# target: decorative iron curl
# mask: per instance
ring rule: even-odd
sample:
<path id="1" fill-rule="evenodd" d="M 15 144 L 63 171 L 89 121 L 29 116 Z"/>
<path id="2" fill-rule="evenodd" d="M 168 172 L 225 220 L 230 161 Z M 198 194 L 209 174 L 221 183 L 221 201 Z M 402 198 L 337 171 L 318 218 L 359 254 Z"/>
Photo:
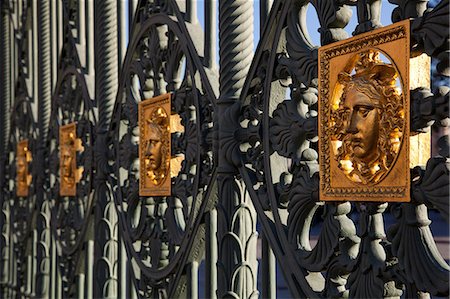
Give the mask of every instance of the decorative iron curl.
<path id="1" fill-rule="evenodd" d="M 240 170 L 257 211 L 260 222 L 285 275 L 286 281 L 293 297 L 371 297 L 410 296 L 414 290 L 439 295 L 448 295 L 448 266 L 436 249 L 428 222 L 423 220 L 426 215 L 426 206 L 438 209 L 444 217 L 448 217 L 448 197 L 448 159 L 441 157 L 431 158 L 425 170 L 416 169 L 412 186 L 412 204 L 397 204 L 402 214 L 396 214 L 387 203 L 343 202 L 320 202 L 317 193 L 319 182 L 317 178 L 317 124 L 313 124 L 317 115 L 317 63 L 314 59 L 314 46 L 307 39 L 306 32 L 310 24 L 306 22 L 305 16 L 298 18 L 299 7 L 305 6 L 307 2 L 286 1 L 274 3 L 268 26 L 273 30 L 262 38 L 241 95 L 241 124 L 258 123 L 258 131 L 249 126 L 243 125 L 238 136 L 250 136 L 258 142 L 249 142 L 235 138 L 235 142 L 239 142 L 243 162 Z M 419 131 L 435 122 L 446 125 L 448 118 L 448 89 L 441 86 L 435 96 L 423 90 L 413 92 L 413 131 Z M 360 1 L 358 33 L 378 27 L 379 1 Z M 343 4 L 356 5 L 356 0 L 316 3 L 336 9 L 319 11 L 321 24 L 331 24 L 345 27 L 346 22 L 337 22 L 339 12 L 336 8 Z M 427 14 L 425 23 L 437 19 L 448 1 L 444 2 L 433 14 Z M 434 265 L 425 271 L 432 278 L 420 280 L 421 268 L 430 263 Z M 440 138 L 441 155 L 448 156 L 448 148 L 445 138 Z M 416 254 L 405 256 L 403 251 L 413 246 Z M 384 219 L 391 219 L 390 214 L 395 214 L 394 225 Z M 316 239 L 317 243 L 313 247 L 311 239 Z M 390 228 L 386 240 L 385 229 Z M 371 11 L 376 14 L 363 16 Z M 370 5 L 363 10 L 362 4 Z"/>
<path id="2" fill-rule="evenodd" d="M 212 122 L 215 103 L 215 96 L 204 66 L 190 37 L 192 33 L 201 31 L 197 24 L 186 24 L 175 1 L 169 1 L 162 5 L 157 0 L 153 3 L 142 1 L 133 28 L 132 37 L 119 80 L 119 88 L 108 137 L 109 147 L 117 158 L 113 165 L 114 175 L 109 179 L 112 186 L 117 185 L 117 190 L 114 194 L 114 200 L 118 207 L 120 227 L 130 260 L 139 272 L 132 271 L 134 282 L 140 296 L 147 297 L 181 296 L 187 278 L 180 267 L 188 260 L 190 251 L 198 247 L 198 242 L 204 242 L 204 234 L 200 228 L 202 216 L 207 206 L 211 206 L 208 187 L 214 170 L 214 164 L 212 160 L 212 141 L 210 137 L 213 131 Z M 172 195 L 165 197 L 139 197 L 139 172 L 138 149 L 139 145 L 138 102 L 165 93 L 172 93 L 172 114 L 178 114 L 184 131 L 172 133 L 172 154 L 183 155 L 180 172 L 172 178 Z"/>
<path id="3" fill-rule="evenodd" d="M 47 146 L 49 153 L 48 161 L 49 167 L 49 187 L 48 196 L 51 200 L 51 224 L 52 232 L 60 248 L 58 254 L 60 270 L 63 278 L 63 292 L 67 295 L 74 294 L 75 278 L 77 268 L 81 265 L 78 260 L 83 248 L 81 247 L 85 239 L 93 207 L 93 187 L 94 156 L 93 152 L 94 140 L 94 129 L 96 121 L 93 108 L 94 104 L 89 95 L 84 76 L 76 66 L 66 66 L 60 72 L 52 99 L 51 124 L 49 128 Z M 76 122 L 76 137 L 80 139 L 84 150 L 76 155 L 76 168 L 83 168 L 82 176 L 76 187 L 76 196 L 60 196 L 60 147 L 59 132 L 60 126 Z M 70 47 L 65 47 L 70 54 Z"/>

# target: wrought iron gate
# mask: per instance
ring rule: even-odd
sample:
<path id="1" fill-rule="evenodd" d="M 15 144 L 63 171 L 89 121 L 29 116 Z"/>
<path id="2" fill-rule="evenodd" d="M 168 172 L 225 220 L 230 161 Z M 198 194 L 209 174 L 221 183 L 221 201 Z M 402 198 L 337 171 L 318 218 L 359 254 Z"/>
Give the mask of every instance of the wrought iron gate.
<path id="1" fill-rule="evenodd" d="M 412 56 L 424 54 L 433 58 L 433 84 L 414 86 L 410 92 L 411 135 L 425 136 L 416 143 L 430 147 L 432 155 L 411 168 L 411 203 L 378 203 L 366 201 L 321 201 L 319 197 L 318 93 L 319 45 L 314 45 L 308 32 L 318 28 L 321 46 L 349 39 L 349 29 L 356 36 L 381 27 L 381 0 L 311 0 L 259 1 L 260 41 L 253 52 L 254 2 L 246 0 L 197 1 L 153 0 L 106 1 L 74 0 L 0 0 L 1 16 L 0 184 L 1 188 L 0 293 L 2 298 L 95 298 L 99 297 L 142 298 L 220 298 L 277 297 L 276 269 L 280 269 L 292 297 L 343 297 L 360 298 L 449 296 L 449 265 L 438 249 L 430 227 L 429 209 L 449 220 L 449 147 L 448 143 L 449 1 L 393 0 L 392 22 L 410 19 Z M 170 94 L 170 152 L 170 196 L 143 196 L 139 191 L 145 169 L 139 158 L 139 145 L 144 143 L 138 103 L 163 94 Z M 308 9 L 315 12 L 319 25 L 312 21 Z"/>

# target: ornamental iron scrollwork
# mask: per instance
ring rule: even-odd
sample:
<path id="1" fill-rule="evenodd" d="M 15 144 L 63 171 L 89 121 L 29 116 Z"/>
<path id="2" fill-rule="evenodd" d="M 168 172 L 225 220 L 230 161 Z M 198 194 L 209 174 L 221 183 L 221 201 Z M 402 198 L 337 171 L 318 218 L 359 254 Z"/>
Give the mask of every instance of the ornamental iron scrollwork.
<path id="1" fill-rule="evenodd" d="M 277 1 L 273 5 L 266 29 L 258 48 L 238 105 L 231 107 L 226 116 L 235 121 L 234 128 L 229 130 L 230 143 L 226 148 L 233 149 L 234 164 L 238 166 L 254 203 L 262 227 L 273 249 L 293 297 L 350 297 L 354 298 L 415 297 L 427 292 L 433 295 L 448 296 L 449 266 L 438 251 L 429 226 L 428 209 L 437 209 L 448 220 L 449 160 L 446 139 L 441 137 L 441 156 L 431 158 L 425 168 L 417 167 L 411 170 L 411 203 L 335 202 L 324 202 L 319 199 L 318 132 L 317 47 L 313 45 L 309 36 L 305 10 L 310 3 L 315 8 L 319 20 L 322 45 L 348 38 L 345 28 L 351 16 L 350 5 L 357 5 L 356 1 Z M 394 10 L 393 18 L 399 20 L 413 16 L 411 32 L 417 42 L 412 44 L 414 51 L 424 51 L 435 58 L 448 48 L 439 41 L 448 40 L 448 30 L 432 31 L 438 36 L 430 38 L 424 33 L 445 14 L 448 18 L 448 1 L 441 1 L 434 10 L 424 11 L 419 4 L 414 16 L 409 2 L 416 4 L 423 1 L 392 1 L 403 7 Z M 448 113 L 441 113 L 448 104 L 448 90 L 439 88 L 435 96 L 428 90 L 422 88 L 412 92 L 411 106 L 412 130 L 422 131 L 432 124 L 447 125 Z M 380 27 L 381 1 L 358 1 L 358 25 L 353 34 L 359 34 Z M 241 156 L 236 155 L 236 138 L 239 142 Z"/>
<path id="2" fill-rule="evenodd" d="M 9 258 L 10 264 L 7 266 L 5 276 L 9 279 L 7 287 L 10 294 L 16 294 L 20 296 L 30 296 L 34 290 L 30 287 L 32 282 L 32 265 L 29 261 L 33 251 L 33 229 L 35 229 L 36 179 L 38 171 L 33 158 L 37 151 L 37 139 L 36 106 L 32 95 L 33 88 L 30 82 L 33 75 L 32 69 L 31 53 L 27 48 L 30 41 L 31 29 L 28 24 L 30 9 L 29 1 L 24 1 L 23 5 L 18 13 L 19 18 L 15 28 L 18 33 L 15 39 L 19 49 L 17 59 L 17 76 L 15 84 L 14 98 L 10 113 L 10 129 L 6 152 L 5 180 L 6 182 L 3 206 L 4 224 L 10 232 L 9 239 L 5 245 L 5 250 L 9 250 L 12 254 Z M 11 274 L 13 264 L 15 272 Z"/>
<path id="3" fill-rule="evenodd" d="M 34 120 L 30 98 L 28 97 L 23 85 L 18 84 L 16 88 L 16 98 L 11 116 L 11 131 L 8 149 L 8 162 L 5 170 L 9 191 L 7 195 L 9 206 L 9 217 L 12 243 L 16 266 L 15 278 L 17 282 L 15 291 L 19 294 L 30 294 L 31 290 L 25 286 L 29 281 L 28 272 L 32 271 L 28 262 L 28 257 L 32 249 L 32 231 L 35 226 L 35 179 L 37 175 L 37 170 L 34 166 L 35 164 L 31 156 L 36 152 L 37 144 L 36 124 Z M 21 157 L 19 147 L 26 142 L 26 152 Z M 17 181 L 25 179 L 25 186 L 20 186 Z M 22 84 L 26 83 L 19 79 Z M 25 176 L 22 178 L 18 177 L 21 175 Z"/>
<path id="4" fill-rule="evenodd" d="M 63 283 L 63 295 L 72 296 L 76 293 L 75 277 L 83 266 L 80 260 L 84 248 L 83 246 L 91 219 L 93 204 L 94 154 L 94 131 L 96 120 L 94 109 L 94 103 L 89 94 L 84 75 L 81 70 L 77 52 L 72 38 L 66 30 L 66 42 L 61 55 L 60 68 L 51 106 L 51 123 L 49 127 L 48 142 L 49 155 L 48 159 L 49 171 L 49 187 L 48 196 L 51 200 L 51 228 L 56 241 L 58 252 L 57 262 Z M 66 180 L 62 186 L 70 181 L 71 185 L 70 192 L 61 192 L 61 180 Z"/>
<path id="5" fill-rule="evenodd" d="M 201 258 L 205 236 L 202 221 L 203 213 L 212 205 L 210 181 L 214 178 L 214 162 L 212 157 L 213 113 L 215 102 L 215 95 L 207 74 L 212 74 L 215 70 L 206 68 L 196 50 L 203 46 L 192 41 L 191 36 L 199 34 L 202 30 L 199 24 L 185 22 L 175 1 L 150 2 L 142 1 L 138 7 L 132 32 L 132 36 L 120 77 L 118 94 L 115 105 L 109 135 L 111 154 L 117 158 L 113 163 L 114 174 L 110 182 L 114 189 L 114 200 L 116 201 L 123 238 L 132 267 L 133 280 L 139 295 L 145 297 L 165 297 L 182 296 L 186 290 L 186 278 L 182 267 L 192 259 L 197 261 Z M 171 185 L 171 196 L 139 196 L 140 171 L 143 169 L 139 162 L 139 144 L 147 141 L 139 139 L 146 132 L 140 132 L 138 121 L 138 105 L 143 101 L 166 93 L 170 94 L 171 111 L 166 111 L 167 117 L 177 115 L 181 125 L 179 131 L 170 133 L 171 159 L 182 157 L 181 167 L 168 178 Z M 142 121 L 153 121 L 149 118 Z"/>

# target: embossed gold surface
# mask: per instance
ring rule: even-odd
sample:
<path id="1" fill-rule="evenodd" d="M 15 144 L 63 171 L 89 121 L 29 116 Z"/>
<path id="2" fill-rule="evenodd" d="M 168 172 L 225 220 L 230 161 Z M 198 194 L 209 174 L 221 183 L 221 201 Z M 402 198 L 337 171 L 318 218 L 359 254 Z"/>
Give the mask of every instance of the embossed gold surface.
<path id="1" fill-rule="evenodd" d="M 421 87 L 426 87 L 431 85 L 431 58 L 427 54 L 423 54 L 410 59 L 410 90 Z M 420 165 L 424 167 L 431 156 L 431 129 L 427 132 L 419 133 L 410 137 L 410 168 Z"/>
<path id="2" fill-rule="evenodd" d="M 139 123 L 140 135 L 139 149 L 140 171 L 140 179 L 139 192 L 140 196 L 169 196 L 171 193 L 170 165 L 171 155 L 171 138 L 170 121 L 171 109 L 170 94 L 166 94 L 143 101 L 139 104 Z"/>
<path id="3" fill-rule="evenodd" d="M 16 150 L 16 196 L 25 197 L 29 195 L 29 187 L 32 180 L 32 176 L 29 172 L 28 166 L 32 159 L 32 155 L 29 149 L 28 144 L 28 140 L 23 140 L 18 142 Z"/>
<path id="4" fill-rule="evenodd" d="M 76 157 L 77 152 L 82 152 L 84 149 L 80 139 L 76 135 L 76 123 L 72 123 L 60 127 L 59 138 L 60 136 L 60 196 L 76 196 L 76 185 L 81 178 L 83 171 L 83 167 L 77 168 Z"/>
<path id="5" fill-rule="evenodd" d="M 325 200 L 392 201 L 409 201 L 409 63 L 409 22 L 402 22 L 340 42 L 319 48 L 319 144 L 321 177 L 320 188 L 320 199 Z"/>

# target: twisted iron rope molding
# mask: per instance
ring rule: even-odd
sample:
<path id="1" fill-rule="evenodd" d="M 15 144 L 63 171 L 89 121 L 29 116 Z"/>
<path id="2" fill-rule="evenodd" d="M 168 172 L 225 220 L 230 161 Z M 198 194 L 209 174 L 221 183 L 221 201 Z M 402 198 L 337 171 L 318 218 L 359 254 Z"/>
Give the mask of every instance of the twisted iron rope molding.
<path id="1" fill-rule="evenodd" d="M 0 5 L 1 23 L 1 50 L 0 50 L 2 70 L 0 84 L 1 93 L 0 104 L 0 185 L 0 206 L 1 210 L 0 225 L 0 284 L 0 296 L 6 296 L 6 287 L 9 276 L 8 270 L 9 258 L 9 212 L 7 209 L 7 203 L 4 190 L 5 184 L 5 173 L 6 149 L 9 133 L 9 122 L 10 118 L 8 117 L 10 108 L 11 88 L 10 90 L 11 79 L 9 75 L 10 71 L 9 67 L 4 66 L 11 66 L 10 45 L 9 13 L 6 1 L 1 1 Z"/>
<path id="2" fill-rule="evenodd" d="M 219 123 L 219 146 L 216 150 L 219 157 L 218 176 L 219 189 L 218 218 L 218 229 L 217 233 L 219 245 L 218 276 L 218 296 L 229 296 L 245 298 L 253 297 L 258 294 L 256 283 L 257 267 L 256 256 L 246 255 L 251 249 L 256 249 L 256 220 L 257 216 L 243 182 L 236 179 L 237 169 L 228 152 L 226 137 L 231 127 L 230 123 L 237 121 L 232 105 L 238 100 L 245 82 L 253 56 L 253 2 L 245 0 L 227 0 L 219 2 L 219 50 L 220 56 L 219 89 L 220 93 L 219 100 L 219 114 L 224 117 L 216 118 Z M 242 260 L 234 258 L 235 254 L 240 255 Z"/>
<path id="3" fill-rule="evenodd" d="M 39 90 L 38 120 L 39 136 L 42 145 L 47 140 L 51 103 L 51 57 L 50 34 L 50 2 L 47 0 L 43 0 L 39 2 L 39 26 L 38 31 L 39 37 L 39 83 L 40 87 Z"/>
<path id="4" fill-rule="evenodd" d="M 38 50 L 39 68 L 38 73 L 39 80 L 38 101 L 38 118 L 39 140 L 37 152 L 37 165 L 38 169 L 45 170 L 45 157 L 48 149 L 45 146 L 47 140 L 50 114 L 51 110 L 51 58 L 50 35 L 50 1 L 44 0 L 39 2 L 38 7 L 39 18 L 38 35 Z M 50 226 L 51 210 L 49 201 L 46 200 L 45 195 L 44 186 L 47 173 L 39 170 L 36 184 L 38 220 L 37 233 L 38 246 L 37 251 L 37 263 L 36 286 L 35 288 L 37 297 L 41 297 L 48 296 L 49 288 L 47 283 L 50 273 L 50 249 L 51 235 Z"/>
<path id="5" fill-rule="evenodd" d="M 117 5 L 116 1 L 100 1 L 95 3 L 96 18 L 97 22 L 96 41 L 96 80 L 97 89 L 96 96 L 99 107 L 99 118 L 97 126 L 97 133 L 105 133 L 108 129 L 112 117 L 114 102 L 116 97 L 118 84 L 118 71 L 117 54 L 118 56 L 117 43 L 118 39 L 117 34 Z"/>
<path id="6" fill-rule="evenodd" d="M 95 187 L 98 201 L 95 221 L 97 227 L 101 227 L 110 231 L 100 234 L 103 236 L 110 236 L 110 239 L 97 239 L 97 246 L 95 246 L 96 263 L 95 267 L 104 269 L 108 273 L 97 280 L 97 296 L 110 297 L 118 293 L 118 276 L 116 264 L 118 259 L 118 248 L 119 244 L 118 235 L 118 217 L 112 197 L 107 195 L 111 192 L 107 186 L 107 178 L 110 172 L 110 168 L 108 164 L 108 156 L 106 136 L 112 117 L 114 104 L 118 87 L 118 40 L 117 1 L 98 1 L 94 3 L 95 19 L 97 23 L 95 32 L 96 40 L 95 46 L 96 74 L 96 98 L 99 109 L 98 111 L 99 117 L 96 130 L 97 134 L 97 139 L 94 146 L 97 169 Z"/>
<path id="7" fill-rule="evenodd" d="M 220 75 L 219 79 L 220 99 L 227 99 L 230 97 L 234 97 L 238 98 L 242 90 L 253 56 L 253 2 L 246 0 L 226 0 L 220 1 L 219 8 L 219 30 Z"/>
<path id="8" fill-rule="evenodd" d="M 10 121 L 9 115 L 11 96 L 11 88 L 10 67 L 2 67 L 1 92 L 1 127 L 0 134 L 1 132 L 0 143 L 0 159 L 4 158 L 6 154 L 6 148 L 9 138 L 9 134 L 10 128 L 9 119 Z M 0 5 L 1 16 L 2 20 L 1 29 L 2 46 L 1 53 L 2 57 L 1 64 L 3 66 L 11 66 L 10 43 L 10 24 L 9 9 L 7 6 L 8 1 L 2 1 Z"/>

